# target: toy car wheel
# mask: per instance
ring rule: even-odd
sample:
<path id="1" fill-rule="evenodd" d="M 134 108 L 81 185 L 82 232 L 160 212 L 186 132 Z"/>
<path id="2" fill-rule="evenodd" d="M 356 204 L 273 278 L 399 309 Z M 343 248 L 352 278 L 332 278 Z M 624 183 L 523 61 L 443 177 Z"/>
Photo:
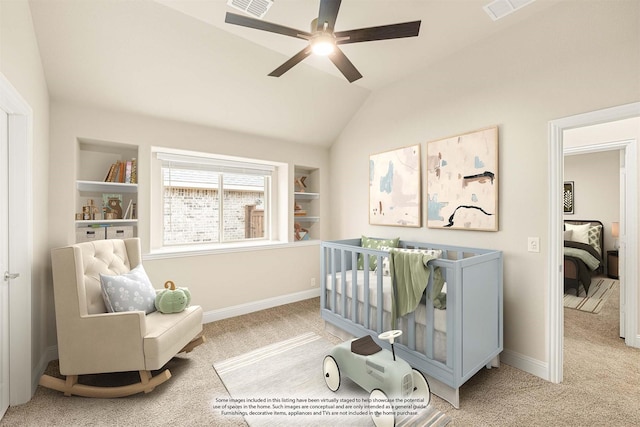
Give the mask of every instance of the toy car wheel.
<path id="1" fill-rule="evenodd" d="M 323 365 L 323 369 L 324 377 L 326 384 L 330 390 L 335 392 L 339 389 L 340 385 L 340 371 L 338 366 L 335 360 L 332 356 L 328 355 L 324 358 Z"/>
<path id="2" fill-rule="evenodd" d="M 431 397 L 430 388 L 426 379 L 422 373 L 416 369 L 412 369 L 414 387 L 412 395 L 412 398 L 418 398 L 422 397 L 424 400 L 424 405 L 427 406 L 430 402 Z"/>
<path id="3" fill-rule="evenodd" d="M 391 402 L 383 391 L 379 389 L 374 389 L 370 394 L 370 405 L 369 412 L 376 427 L 395 427 L 395 414 Z"/>

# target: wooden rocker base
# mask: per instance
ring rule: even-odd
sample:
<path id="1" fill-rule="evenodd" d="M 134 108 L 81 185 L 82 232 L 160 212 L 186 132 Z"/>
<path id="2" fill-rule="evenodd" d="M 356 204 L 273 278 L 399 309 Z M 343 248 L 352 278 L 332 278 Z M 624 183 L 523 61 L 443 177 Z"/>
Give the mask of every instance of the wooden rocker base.
<path id="1" fill-rule="evenodd" d="M 202 344 L 206 341 L 204 335 L 203 337 L 202 335 L 195 338 L 182 348 L 179 352 L 180 353 L 184 352 L 187 353 L 191 352 L 194 348 Z"/>
<path id="2" fill-rule="evenodd" d="M 156 387 L 171 378 L 171 372 L 167 369 L 155 376 L 152 376 L 150 371 L 139 371 L 141 381 L 130 385 L 114 387 L 105 387 L 85 385 L 78 383 L 78 375 L 68 375 L 65 380 L 47 375 L 42 375 L 39 384 L 44 387 L 63 392 L 65 396 L 75 395 L 79 396 L 97 398 L 111 398 L 124 397 L 143 392 L 148 393 L 152 391 Z"/>
<path id="3" fill-rule="evenodd" d="M 84 397 L 101 398 L 115 398 L 128 396 L 142 392 L 148 393 L 154 390 L 154 388 L 171 378 L 170 370 L 166 369 L 156 376 L 152 376 L 150 371 L 139 370 L 140 382 L 125 386 L 109 387 L 105 387 L 85 385 L 78 383 L 78 375 L 68 375 L 65 380 L 47 375 L 42 375 L 39 384 L 44 387 L 62 392 L 67 396 L 75 395 Z M 186 352 L 190 352 L 196 347 L 205 342 L 205 336 L 198 336 L 181 349 L 179 353 Z"/>

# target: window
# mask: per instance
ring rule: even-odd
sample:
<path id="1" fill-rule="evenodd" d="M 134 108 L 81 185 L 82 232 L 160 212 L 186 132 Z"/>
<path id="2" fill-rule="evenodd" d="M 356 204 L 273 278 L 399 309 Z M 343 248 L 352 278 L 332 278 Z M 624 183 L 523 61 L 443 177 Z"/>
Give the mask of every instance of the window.
<path id="1" fill-rule="evenodd" d="M 162 233 L 161 246 L 194 245 L 216 244 L 265 240 L 272 240 L 273 205 L 272 179 L 277 170 L 276 166 L 265 162 L 219 158 L 197 153 L 179 154 L 172 152 L 157 152 L 161 174 L 161 201 L 162 219 L 161 223 Z"/>

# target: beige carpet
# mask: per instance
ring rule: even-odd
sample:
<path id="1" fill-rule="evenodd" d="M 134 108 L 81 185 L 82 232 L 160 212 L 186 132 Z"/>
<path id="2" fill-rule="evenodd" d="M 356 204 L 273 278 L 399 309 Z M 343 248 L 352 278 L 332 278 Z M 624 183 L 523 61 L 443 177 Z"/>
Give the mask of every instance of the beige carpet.
<path id="1" fill-rule="evenodd" d="M 618 335 L 618 292 L 617 287 L 598 316 L 576 310 L 565 310 L 565 349 L 564 380 L 562 384 L 554 384 L 504 364 L 499 368 L 481 370 L 460 389 L 461 409 L 455 410 L 443 400 L 433 395 L 432 404 L 452 418 L 451 426 L 640 426 L 640 350 L 626 347 Z M 225 387 L 210 364 L 236 356 L 305 331 L 312 331 L 337 344 L 337 339 L 325 333 L 319 311 L 319 298 L 305 301 L 205 325 L 206 343 L 189 354 L 175 358 L 169 364 L 173 377 L 151 393 L 119 399 L 91 399 L 75 397 L 64 397 L 61 393 L 38 387 L 32 400 L 24 405 L 10 407 L 1 422 L 0 426 L 225 426 L 247 426 L 242 417 L 224 418 L 217 416 L 212 408 L 215 397 L 225 393 Z M 52 362 L 46 371 L 53 375 L 58 373 L 57 362 Z"/>
<path id="2" fill-rule="evenodd" d="M 571 293 L 564 294 L 564 307 L 596 314 L 600 313 L 607 299 L 612 295 L 614 286 L 619 288 L 619 281 L 612 279 L 597 277 L 599 278 L 593 278 L 589 288 L 589 294 L 585 296 L 584 288 L 580 286 L 580 292 L 579 296 L 572 295 Z"/>
<path id="3" fill-rule="evenodd" d="M 215 408 L 221 415 L 241 413 L 251 427 L 274 427 L 289 426 L 324 427 L 328 424 L 339 426 L 374 426 L 369 407 L 369 393 L 345 376 L 341 375 L 339 388 L 334 392 L 328 388 L 323 377 L 322 362 L 335 345 L 314 333 L 305 333 L 260 348 L 244 354 L 215 363 L 214 367 L 232 398 L 228 400 L 223 397 L 217 398 L 218 404 Z M 444 413 L 428 405 L 429 399 L 409 404 L 400 400 L 396 406 L 395 427 L 444 427 L 452 420 Z M 411 396 L 417 400 L 421 396 Z"/>

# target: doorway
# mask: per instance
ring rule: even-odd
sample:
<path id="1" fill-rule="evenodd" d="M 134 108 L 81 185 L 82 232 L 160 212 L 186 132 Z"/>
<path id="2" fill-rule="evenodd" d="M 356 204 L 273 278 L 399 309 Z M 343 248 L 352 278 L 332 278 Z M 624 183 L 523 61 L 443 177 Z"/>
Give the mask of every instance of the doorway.
<path id="1" fill-rule="evenodd" d="M 555 120 L 549 123 L 549 173 L 550 193 L 549 206 L 550 211 L 549 225 L 549 275 L 547 296 L 548 316 L 547 326 L 548 380 L 558 383 L 563 379 L 564 314 L 563 299 L 562 211 L 561 207 L 563 179 L 563 162 L 564 158 L 563 135 L 566 130 L 621 120 L 640 116 L 640 103 L 625 105 Z M 621 215 L 621 233 L 620 242 L 625 245 L 627 259 L 638 259 L 638 198 L 636 190 L 638 161 L 636 135 L 634 139 L 604 144 L 593 144 L 592 149 L 610 150 L 615 149 L 624 150 L 624 164 L 627 165 L 625 179 L 621 186 L 625 190 L 624 198 L 626 202 Z M 629 303 L 625 309 L 626 345 L 640 347 L 640 343 L 636 342 L 637 324 L 638 267 L 636 262 L 629 262 L 621 266 L 621 276 L 625 278 L 626 286 L 623 299 Z"/>
<path id="2" fill-rule="evenodd" d="M 606 324 L 612 327 L 610 313 L 617 315 L 615 337 L 624 337 L 623 328 L 625 323 L 624 312 L 624 278 L 620 276 L 617 264 L 625 261 L 625 247 L 618 244 L 617 231 L 625 204 L 625 150 L 616 146 L 625 144 L 610 142 L 603 144 L 595 144 L 594 140 L 609 139 L 608 134 L 615 135 L 615 129 L 623 130 L 629 121 L 636 120 L 640 127 L 640 118 L 571 130 L 564 133 L 565 150 L 564 165 L 564 179 L 575 184 L 574 192 L 576 201 L 571 213 L 564 213 L 564 220 L 594 220 L 602 222 L 602 251 L 600 255 L 603 269 L 593 277 L 592 284 L 597 285 L 589 287 L 588 295 L 598 298 L 598 289 L 601 284 L 605 290 L 608 286 L 614 287 L 602 295 L 619 293 L 619 307 L 612 309 L 614 302 L 607 303 L 606 316 L 599 316 L 602 325 Z M 586 323 L 589 315 L 585 317 L 567 316 L 567 298 L 565 285 L 565 321 L 569 318 L 576 320 L 583 319 Z M 607 337 L 612 336 L 613 330 L 589 327 L 602 332 Z M 588 308 L 597 300 L 585 302 Z M 565 340 L 567 336 L 567 323 L 565 323 Z M 599 311 L 604 305 L 598 303 Z M 575 300 L 569 304 L 575 304 L 580 300 Z M 606 149 L 611 145 L 615 146 L 611 149 Z M 612 280 L 617 280 L 611 286 Z M 598 149 L 593 151 L 594 146 Z"/>

